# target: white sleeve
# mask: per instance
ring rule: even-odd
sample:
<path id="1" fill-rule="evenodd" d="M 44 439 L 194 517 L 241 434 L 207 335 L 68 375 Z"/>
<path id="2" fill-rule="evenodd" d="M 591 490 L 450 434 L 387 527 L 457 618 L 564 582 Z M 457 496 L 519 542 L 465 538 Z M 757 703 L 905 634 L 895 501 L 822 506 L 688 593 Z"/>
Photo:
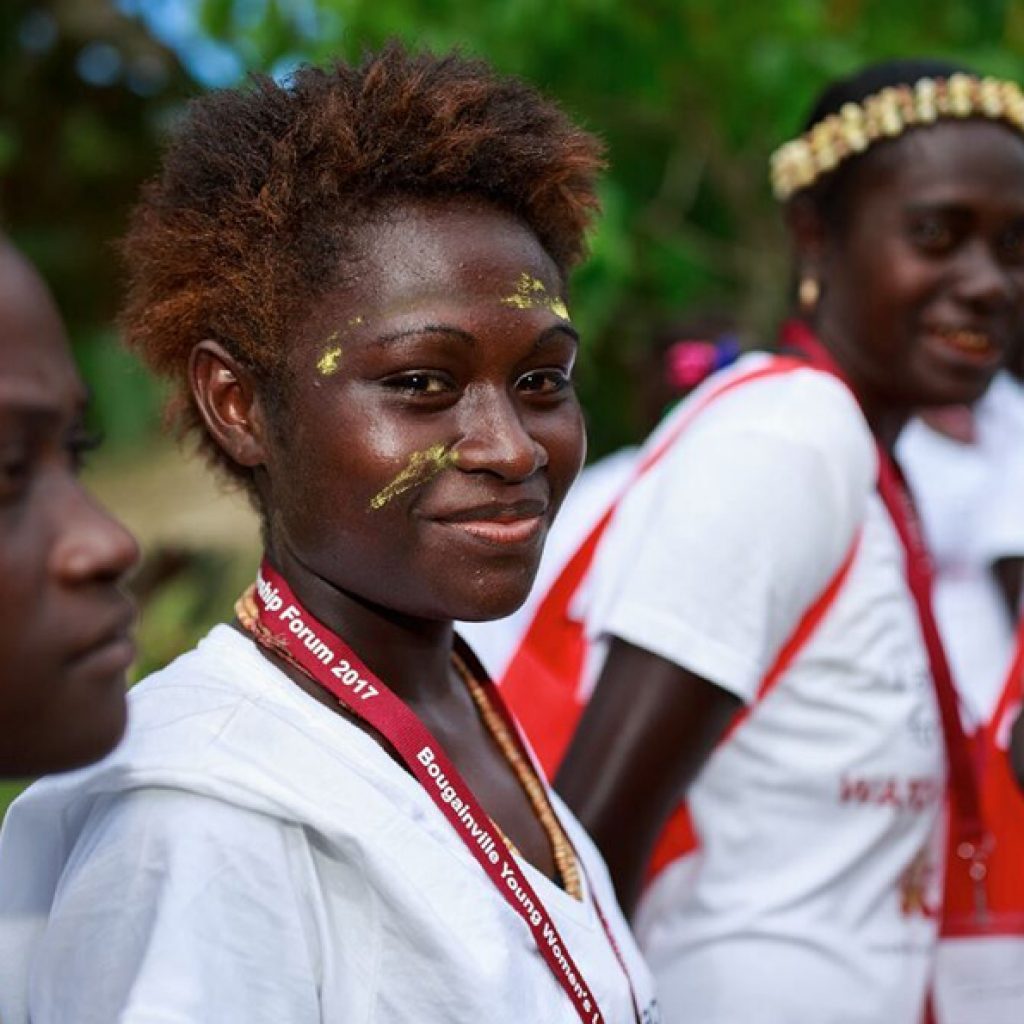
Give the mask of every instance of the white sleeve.
<path id="1" fill-rule="evenodd" d="M 614 635 L 678 664 L 749 702 L 755 698 L 762 677 L 804 613 L 837 571 L 862 522 L 875 471 L 874 452 L 862 431 L 845 431 L 826 446 L 776 431 L 761 431 L 744 424 L 740 429 L 709 429 L 682 438 L 654 479 L 642 478 L 621 508 L 608 539 L 617 551 L 608 586 L 596 581 L 588 633 Z"/>
<path id="2" fill-rule="evenodd" d="M 1017 440 L 1016 449 L 1006 450 L 997 470 L 993 475 L 991 491 L 982 496 L 976 523 L 977 535 L 975 539 L 976 549 L 984 562 L 991 564 L 1003 558 L 1024 557 L 1024 433 Z"/>
<path id="3" fill-rule="evenodd" d="M 1005 371 L 998 374 L 984 400 L 989 422 L 986 450 L 991 461 L 984 491 L 978 495 L 976 516 L 974 526 L 973 548 L 983 562 L 991 564 L 1001 559 L 1024 556 L 1024 387 Z"/>
<path id="4" fill-rule="evenodd" d="M 169 789 L 143 789 L 104 798 L 96 807 L 68 863 L 32 971 L 29 988 L 32 1024 L 224 1024 L 235 1020 L 252 1024 L 320 1024 L 317 969 L 309 928 L 297 890 L 305 861 L 301 829 L 212 799 Z"/>

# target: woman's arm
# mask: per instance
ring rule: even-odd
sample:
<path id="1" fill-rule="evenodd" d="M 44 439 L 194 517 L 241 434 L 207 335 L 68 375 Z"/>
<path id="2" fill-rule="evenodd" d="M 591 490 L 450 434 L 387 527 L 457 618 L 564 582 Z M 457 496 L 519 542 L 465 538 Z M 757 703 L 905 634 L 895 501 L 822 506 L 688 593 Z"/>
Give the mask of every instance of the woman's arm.
<path id="1" fill-rule="evenodd" d="M 1005 600 L 1012 619 L 1015 622 L 1021 613 L 1021 600 L 1024 587 L 1024 557 L 1018 556 L 999 558 L 992 566 L 992 570 Z"/>
<path id="2" fill-rule="evenodd" d="M 631 915 L 641 890 L 644 873 L 655 842 L 670 813 L 741 706 L 738 698 L 682 667 L 620 639 L 615 639 L 594 693 L 555 780 L 556 787 L 590 833 L 606 859 L 621 904 L 627 915 Z"/>
<path id="3" fill-rule="evenodd" d="M 1022 708 L 1012 729 L 1010 748 L 1010 760 L 1019 786 L 1024 792 L 1024 708 Z"/>

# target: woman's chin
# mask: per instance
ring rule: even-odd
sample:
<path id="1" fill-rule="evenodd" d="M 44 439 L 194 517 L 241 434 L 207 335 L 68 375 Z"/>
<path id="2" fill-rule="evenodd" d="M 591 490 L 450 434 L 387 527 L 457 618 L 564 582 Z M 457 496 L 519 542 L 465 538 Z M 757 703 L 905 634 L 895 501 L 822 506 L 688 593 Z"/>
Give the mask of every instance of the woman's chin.
<path id="1" fill-rule="evenodd" d="M 469 622 L 480 622 L 491 621 L 509 616 L 519 609 L 529 595 L 530 585 L 526 587 L 495 589 L 487 593 L 479 595 L 477 600 L 468 602 L 464 612 L 455 617 L 459 620 Z"/>

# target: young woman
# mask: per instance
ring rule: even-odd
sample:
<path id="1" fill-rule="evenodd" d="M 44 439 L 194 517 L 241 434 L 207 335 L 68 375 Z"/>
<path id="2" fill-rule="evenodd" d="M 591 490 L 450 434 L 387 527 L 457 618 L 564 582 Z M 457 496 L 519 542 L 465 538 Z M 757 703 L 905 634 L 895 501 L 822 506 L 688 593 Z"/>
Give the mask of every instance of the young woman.
<path id="1" fill-rule="evenodd" d="M 598 144 L 530 89 L 457 57 L 411 56 L 393 47 L 357 66 L 299 70 L 284 87 L 267 80 L 198 100 L 167 154 L 162 177 L 146 191 L 125 248 L 132 281 L 124 322 L 128 343 L 172 383 L 179 425 L 193 433 L 214 464 L 244 482 L 263 517 L 266 553 L 256 586 L 238 602 L 238 619 L 132 691 L 132 728 L 121 750 L 96 771 L 37 788 L 12 810 L 0 853 L 0 1014 L 5 1024 L 173 1020 L 182 1022 L 461 1021 L 629 1022 L 656 1019 L 648 980 L 592 844 L 540 781 L 488 680 L 453 634 L 452 621 L 507 614 L 527 595 L 548 526 L 581 463 L 584 433 L 570 379 L 578 341 L 563 296 L 595 203 Z"/>
<path id="2" fill-rule="evenodd" d="M 827 89 L 808 117 L 805 134 L 776 156 L 774 178 L 793 238 L 801 309 L 783 334 L 783 356 L 752 355 L 704 387 L 652 438 L 635 479 L 601 539 L 589 573 L 573 567 L 583 584 L 562 585 L 533 628 L 545 637 L 583 613 L 590 643 L 577 660 L 576 693 L 594 691 L 556 781 L 605 854 L 625 904 L 635 903 L 657 838 L 686 788 L 689 814 L 671 819 L 674 848 L 659 846 L 658 871 L 638 910 L 638 934 L 655 974 L 666 1018 L 676 1022 L 788 1024 L 919 1024 L 934 960 L 942 855 L 934 840 L 948 778 L 944 734 L 956 716 L 927 611 L 928 569 L 892 451 L 902 425 L 916 407 L 972 402 L 983 393 L 1018 331 L 1024 300 L 1024 101 L 1016 85 L 979 80 L 946 64 L 914 61 L 879 65 Z M 544 656 L 528 639 L 522 664 L 539 680 Z M 528 675 L 514 664 L 508 676 L 529 707 Z"/>
<path id="3" fill-rule="evenodd" d="M 85 425 L 86 392 L 75 370 L 57 311 L 39 275 L 10 244 L 0 238 L 0 610 L 0 776 L 28 776 L 76 767 L 104 756 L 117 742 L 125 728 L 125 674 L 134 655 L 131 633 L 134 610 L 120 583 L 137 558 L 136 542 L 85 493 L 77 476 L 84 455 L 95 443 Z"/>

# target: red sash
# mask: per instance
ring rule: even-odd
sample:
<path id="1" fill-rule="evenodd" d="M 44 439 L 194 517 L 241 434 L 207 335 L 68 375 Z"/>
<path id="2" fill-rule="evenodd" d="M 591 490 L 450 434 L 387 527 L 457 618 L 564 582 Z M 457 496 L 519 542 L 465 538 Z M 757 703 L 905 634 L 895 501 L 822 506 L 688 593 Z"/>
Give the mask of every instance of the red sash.
<path id="1" fill-rule="evenodd" d="M 505 900 L 527 925 L 545 962 L 572 1003 L 583 1024 L 604 1024 L 605 1018 L 546 909 L 513 856 L 508 851 L 498 831 L 436 739 L 413 712 L 361 660 L 344 641 L 313 617 L 299 602 L 282 576 L 264 559 L 254 592 L 258 613 L 257 640 L 271 649 L 283 648 L 302 670 L 328 691 L 353 715 L 372 726 L 387 740 L 447 820 Z M 522 755 L 528 757 L 515 723 L 490 680 L 482 673 L 480 682 L 511 735 L 520 746 Z M 588 880 L 597 913 L 631 989 L 637 1021 L 640 1015 L 628 970 Z"/>
<path id="2" fill-rule="evenodd" d="M 714 401 L 747 384 L 807 367 L 805 360 L 779 356 L 750 371 L 732 376 L 681 408 L 676 420 L 640 462 L 629 483 L 610 506 L 560 574 L 545 597 L 501 681 L 501 689 L 530 740 L 545 771 L 552 778 L 563 756 L 586 702 L 580 690 L 588 645 L 583 624 L 571 614 L 571 604 L 593 561 L 598 545 L 623 498 L 632 486 L 668 453 L 688 426 Z M 765 698 L 812 635 L 842 587 L 859 547 L 859 533 L 837 570 L 817 599 L 810 605 L 759 685 L 757 702 Z M 666 823 L 656 845 L 648 869 L 648 879 L 654 877 L 662 868 L 699 845 L 685 802 L 681 801 Z M 749 715 L 751 707 L 739 712 L 726 733 L 728 738 Z"/>
<path id="3" fill-rule="evenodd" d="M 951 822 L 945 881 L 943 918 L 930 1024 L 973 1024 L 983 1020 L 998 1024 L 1017 1024 L 1024 1019 L 1024 797 L 1016 785 L 1007 750 L 1008 732 L 1020 704 L 1024 685 L 1024 619 L 1017 635 L 1017 647 L 999 704 L 991 720 L 977 730 L 972 738 L 976 769 L 981 789 L 982 813 L 993 838 L 983 892 L 955 848 L 959 831 L 955 820 Z"/>
<path id="4" fill-rule="evenodd" d="M 982 813 L 995 841 L 988 859 L 984 904 L 979 906 L 975 885 L 964 861 L 956 856 L 955 845 L 959 831 L 954 825 L 950 830 L 949 868 L 946 875 L 944 916 L 942 934 L 951 937 L 978 935 L 1024 935 L 1024 800 L 1013 773 L 1006 744 L 1007 733 L 1024 694 L 1024 623 L 1022 619 L 1018 632 L 1016 650 L 998 707 L 991 720 L 979 728 L 972 738 L 972 750 L 981 791 Z"/>

